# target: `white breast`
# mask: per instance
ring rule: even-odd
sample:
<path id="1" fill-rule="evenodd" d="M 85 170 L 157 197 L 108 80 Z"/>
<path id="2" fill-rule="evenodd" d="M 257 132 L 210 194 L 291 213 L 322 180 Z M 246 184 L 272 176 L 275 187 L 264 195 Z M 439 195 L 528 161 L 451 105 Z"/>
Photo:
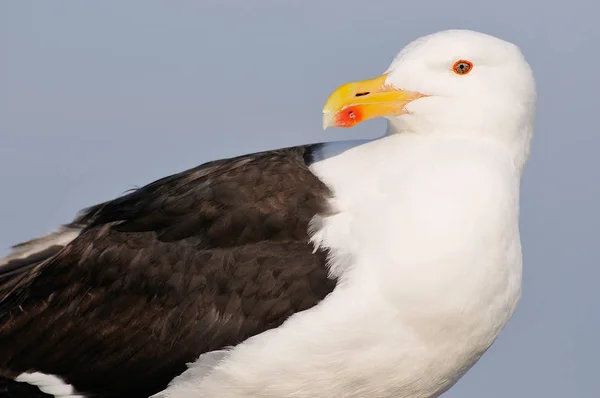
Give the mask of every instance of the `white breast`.
<path id="1" fill-rule="evenodd" d="M 316 307 L 293 316 L 280 327 L 254 337 L 239 345 L 205 377 L 167 390 L 165 397 L 305 397 L 436 397 L 451 386 L 490 346 L 514 310 L 520 293 L 521 255 L 518 228 L 518 204 L 519 176 L 504 151 L 487 143 L 462 139 L 398 135 L 363 144 L 323 159 L 311 166 L 313 172 L 331 187 L 335 196 L 331 203 L 336 214 L 313 221 L 314 244 L 332 249 L 332 270 L 341 280 L 335 291 Z"/>

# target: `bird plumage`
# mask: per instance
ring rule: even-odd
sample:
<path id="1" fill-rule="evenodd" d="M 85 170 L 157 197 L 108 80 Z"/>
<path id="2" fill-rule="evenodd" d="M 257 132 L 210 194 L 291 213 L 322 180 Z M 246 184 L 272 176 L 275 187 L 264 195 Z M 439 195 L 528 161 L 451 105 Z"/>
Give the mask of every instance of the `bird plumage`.
<path id="1" fill-rule="evenodd" d="M 323 126 L 350 126 L 373 117 L 387 117 L 388 131 L 376 140 L 301 146 L 212 162 L 160 180 L 124 196 L 90 208 L 76 220 L 81 230 L 74 239 L 36 259 L 31 251 L 16 260 L 0 280 L 0 377 L 38 381 L 41 372 L 61 378 L 78 392 L 104 397 L 157 395 L 166 398 L 210 397 L 313 398 L 321 397 L 434 398 L 450 388 L 489 348 L 511 316 L 520 298 L 522 263 L 518 221 L 520 178 L 528 156 L 535 109 L 535 85 L 531 70 L 516 45 L 471 31 L 447 31 L 423 37 L 402 50 L 382 76 L 344 85 L 332 93 L 324 108 Z M 470 65 L 468 70 L 455 71 L 456 62 Z M 44 388 L 71 391 L 64 386 Z"/>
<path id="2" fill-rule="evenodd" d="M 79 391 L 104 396 L 147 396 L 158 391 L 202 353 L 236 344 L 251 336 L 279 325 L 288 315 L 315 305 L 334 288 L 335 280 L 328 278 L 324 251 L 315 253 L 308 240 L 308 223 L 317 212 L 326 212 L 328 188 L 307 169 L 316 145 L 282 149 L 213 162 L 157 181 L 119 198 L 89 208 L 77 218 L 77 225 L 86 225 L 72 242 L 37 266 L 12 269 L 0 282 L 0 374 L 10 377 L 33 369 L 62 377 Z"/>

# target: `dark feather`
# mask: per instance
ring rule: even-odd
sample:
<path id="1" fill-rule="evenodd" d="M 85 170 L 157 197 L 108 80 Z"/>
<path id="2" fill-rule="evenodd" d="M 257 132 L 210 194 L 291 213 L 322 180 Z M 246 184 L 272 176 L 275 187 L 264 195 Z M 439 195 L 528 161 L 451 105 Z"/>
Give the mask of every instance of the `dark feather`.
<path id="1" fill-rule="evenodd" d="M 53 398 L 53 396 L 45 393 L 41 391 L 35 386 L 25 383 L 17 382 L 9 378 L 0 377 L 0 398 Z"/>
<path id="2" fill-rule="evenodd" d="M 88 208 L 75 221 L 85 229 L 77 238 L 49 259 L 15 276 L 0 280 L 0 375 L 13 376 L 24 371 L 39 371 L 60 376 L 79 391 L 105 397 L 119 396 L 146 397 L 161 390 L 202 353 L 236 344 L 255 334 L 278 326 L 291 314 L 314 306 L 333 290 L 336 282 L 328 278 L 325 252 L 314 252 L 307 235 L 308 223 L 315 214 L 327 212 L 328 188 L 306 167 L 316 146 L 305 146 L 266 152 L 213 162 L 164 178 L 119 198 Z"/>

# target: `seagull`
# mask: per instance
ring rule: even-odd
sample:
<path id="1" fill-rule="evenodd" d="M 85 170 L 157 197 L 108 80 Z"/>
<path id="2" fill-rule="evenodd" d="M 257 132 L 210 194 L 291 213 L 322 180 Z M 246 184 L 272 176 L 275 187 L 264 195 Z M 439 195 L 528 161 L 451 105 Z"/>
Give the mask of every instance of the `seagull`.
<path id="1" fill-rule="evenodd" d="M 323 127 L 351 127 L 372 118 L 387 118 L 387 129 L 376 139 L 310 144 L 213 161 L 154 182 L 118 198 L 92 206 L 52 234 L 20 244 L 0 264 L 0 393 L 11 397 L 60 396 L 195 398 L 332 398 L 433 398 L 450 389 L 488 350 L 512 315 L 521 295 L 522 258 L 519 228 L 520 180 L 529 155 L 534 121 L 536 92 L 533 74 L 517 45 L 486 34 L 465 30 L 448 30 L 418 38 L 399 52 L 383 75 L 343 85 L 330 94 L 323 109 Z"/>

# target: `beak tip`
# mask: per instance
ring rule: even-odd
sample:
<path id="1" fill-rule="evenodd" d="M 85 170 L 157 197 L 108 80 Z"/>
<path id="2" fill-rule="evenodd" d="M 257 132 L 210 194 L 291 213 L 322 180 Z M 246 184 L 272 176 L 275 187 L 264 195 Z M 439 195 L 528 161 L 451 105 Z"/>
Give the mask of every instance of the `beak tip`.
<path id="1" fill-rule="evenodd" d="M 325 130 L 329 127 L 331 126 L 331 122 L 333 118 L 333 116 L 331 112 L 327 111 L 323 111 L 322 124 L 323 130 Z"/>

